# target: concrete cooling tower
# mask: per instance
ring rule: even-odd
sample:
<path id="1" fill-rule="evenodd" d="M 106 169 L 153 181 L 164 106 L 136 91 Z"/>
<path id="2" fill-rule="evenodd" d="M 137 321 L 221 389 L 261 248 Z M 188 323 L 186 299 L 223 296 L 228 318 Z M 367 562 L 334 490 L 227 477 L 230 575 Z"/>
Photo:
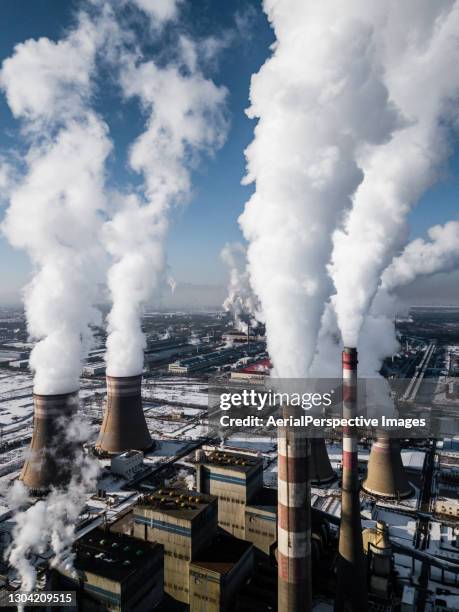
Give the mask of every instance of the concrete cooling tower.
<path id="1" fill-rule="evenodd" d="M 29 454 L 21 473 L 20 478 L 34 495 L 43 495 L 49 492 L 51 486 L 59 487 L 64 486 L 70 481 L 74 454 L 70 443 L 66 437 L 67 427 L 78 407 L 78 392 L 56 395 L 33 395 L 34 409 L 33 431 Z"/>
<path id="2" fill-rule="evenodd" d="M 387 435 L 381 434 L 373 443 L 368 463 L 367 476 L 363 483 L 362 487 L 366 492 L 379 497 L 399 499 L 408 497 L 413 494 L 413 490 L 409 482 L 401 459 L 400 446 L 398 440 L 391 440 Z"/>
<path id="3" fill-rule="evenodd" d="M 310 440 L 310 473 L 311 483 L 317 485 L 329 483 L 336 479 L 336 474 L 332 467 L 329 459 L 324 438 L 315 438 Z"/>
<path id="4" fill-rule="evenodd" d="M 116 454 L 132 449 L 145 451 L 153 445 L 148 429 L 142 407 L 141 390 L 142 375 L 137 376 L 123 377 L 107 376 L 107 402 L 99 437 L 95 447 L 97 451 L 110 454 Z"/>

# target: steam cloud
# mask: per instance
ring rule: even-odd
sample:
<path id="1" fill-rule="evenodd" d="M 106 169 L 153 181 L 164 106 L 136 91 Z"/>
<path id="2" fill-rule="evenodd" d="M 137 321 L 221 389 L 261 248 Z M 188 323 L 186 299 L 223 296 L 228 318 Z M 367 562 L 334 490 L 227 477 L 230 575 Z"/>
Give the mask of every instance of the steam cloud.
<path id="1" fill-rule="evenodd" d="M 246 331 L 246 325 L 243 320 L 243 316 L 249 316 L 253 324 L 262 319 L 262 315 L 260 311 L 260 304 L 251 287 L 247 262 L 246 248 L 239 242 L 227 243 L 221 251 L 221 257 L 229 269 L 228 295 L 223 303 L 223 307 L 227 312 L 231 312 L 233 316 L 236 328 L 241 331 Z"/>
<path id="2" fill-rule="evenodd" d="M 98 33 L 93 24 L 82 13 L 77 27 L 67 37 L 56 43 L 46 38 L 30 40 L 16 46 L 13 55 L 4 61 L 0 76 L 0 82 L 13 115 L 22 121 L 24 137 L 29 147 L 25 160 L 25 172 L 12 191 L 3 230 L 13 246 L 26 250 L 34 265 L 35 273 L 25 292 L 25 305 L 29 334 L 38 341 L 31 354 L 30 364 L 35 373 L 34 390 L 40 394 L 66 393 L 78 389 L 83 357 L 91 337 L 89 324 L 98 320 L 98 315 L 92 306 L 96 298 L 99 264 L 103 259 L 97 246 L 97 238 L 100 226 L 99 211 L 105 207 L 104 186 L 104 165 L 111 148 L 106 125 L 87 105 L 91 90 Z"/>
<path id="3" fill-rule="evenodd" d="M 222 145 L 226 137 L 227 125 L 225 114 L 226 89 L 215 85 L 212 81 L 204 77 L 198 65 L 198 47 L 193 41 L 182 36 L 178 42 L 178 57 L 165 66 L 161 66 L 152 61 L 143 61 L 127 52 L 122 58 L 121 83 L 125 97 L 138 99 L 146 115 L 146 129 L 133 144 L 130 154 L 130 167 L 143 177 L 143 195 L 132 194 L 124 198 L 117 212 L 104 228 L 105 246 L 115 261 L 108 272 L 108 283 L 113 303 L 108 319 L 107 359 L 107 375 L 122 376 L 138 375 L 143 369 L 143 353 L 145 338 L 141 328 L 141 316 L 144 306 L 158 287 L 165 270 L 164 241 L 168 226 L 171 207 L 189 196 L 191 186 L 190 171 L 200 153 L 211 153 Z"/>
<path id="4" fill-rule="evenodd" d="M 374 30 L 373 47 L 384 69 L 384 81 L 391 99 L 405 120 L 385 145 L 361 148 L 359 161 L 364 173 L 364 179 L 354 196 L 353 207 L 345 222 L 343 229 L 335 232 L 332 264 L 330 270 L 336 289 L 335 306 L 344 343 L 355 347 L 366 314 L 377 291 L 383 271 L 402 248 L 406 238 L 406 217 L 425 190 L 437 180 L 442 166 L 450 153 L 448 138 L 450 129 L 458 123 L 457 101 L 459 94 L 459 75 L 453 64 L 459 48 L 457 33 L 459 22 L 459 6 L 458 2 L 434 3 L 424 0 L 407 5 L 396 1 L 366 7 L 362 14 Z M 387 280 L 394 271 L 389 269 Z M 361 4 L 355 1 L 351 7 Z"/>
<path id="5" fill-rule="evenodd" d="M 333 232 L 339 225 L 364 174 L 358 164 L 361 147 L 380 144 L 388 140 L 401 121 L 384 84 L 384 71 L 378 57 L 373 26 L 365 17 L 371 8 L 358 1 L 347 3 L 345 9 L 332 1 L 316 3 L 299 0 L 288 2 L 265 0 L 264 9 L 277 36 L 272 55 L 252 78 L 248 116 L 259 119 L 253 141 L 246 151 L 247 165 L 246 183 L 255 182 L 256 190 L 239 221 L 245 237 L 249 241 L 248 256 L 250 276 L 255 293 L 259 296 L 267 327 L 268 347 L 273 363 L 275 375 L 288 378 L 307 376 L 316 350 L 316 343 L 325 303 L 332 291 L 326 268 L 331 256 Z"/>

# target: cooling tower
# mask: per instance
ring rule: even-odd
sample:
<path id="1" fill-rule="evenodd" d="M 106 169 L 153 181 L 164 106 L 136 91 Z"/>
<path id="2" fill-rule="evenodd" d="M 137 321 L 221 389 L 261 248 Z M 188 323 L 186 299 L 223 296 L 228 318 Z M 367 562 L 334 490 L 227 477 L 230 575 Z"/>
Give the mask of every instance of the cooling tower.
<path id="1" fill-rule="evenodd" d="M 309 459 L 310 447 L 309 440 L 287 427 L 279 427 L 278 432 L 278 610 L 285 612 L 309 612 L 312 606 L 311 589 L 311 511 L 309 469 Z M 291 408 L 289 414 L 293 414 Z M 283 416 L 287 416 L 286 410 Z"/>
<path id="2" fill-rule="evenodd" d="M 123 377 L 107 376 L 107 402 L 100 433 L 96 446 L 96 451 L 112 454 L 120 453 L 132 449 L 145 451 L 152 446 L 152 440 L 148 430 L 142 407 L 141 392 L 142 375 Z"/>
<path id="3" fill-rule="evenodd" d="M 59 487 L 64 486 L 70 482 L 73 459 L 71 444 L 66 437 L 68 424 L 77 408 L 78 404 L 78 392 L 56 395 L 33 395 L 34 408 L 33 431 L 29 454 L 23 467 L 20 478 L 34 495 L 44 495 L 50 490 L 51 486 Z"/>
<path id="4" fill-rule="evenodd" d="M 337 477 L 331 465 L 328 455 L 324 438 L 315 438 L 310 440 L 310 471 L 311 483 L 321 485 L 332 481 Z"/>
<path id="5" fill-rule="evenodd" d="M 365 491 L 371 494 L 382 497 L 399 499 L 409 497 L 414 492 L 408 481 L 403 465 L 400 452 L 400 446 L 398 441 L 389 439 L 388 435 L 380 434 L 373 443 L 368 463 L 367 476 L 362 486 Z"/>
<path id="6" fill-rule="evenodd" d="M 356 433 L 351 427 L 345 427 L 343 431 L 343 469 L 342 480 L 341 513 L 337 570 L 337 580 L 335 606 L 335 612 L 359 611 L 364 612 L 368 609 L 367 592 L 366 563 L 363 548 L 362 530 L 360 512 L 357 438 Z M 343 375 L 343 417 L 348 419 L 356 416 L 357 408 L 357 351 L 353 348 L 345 348 L 342 355 Z"/>

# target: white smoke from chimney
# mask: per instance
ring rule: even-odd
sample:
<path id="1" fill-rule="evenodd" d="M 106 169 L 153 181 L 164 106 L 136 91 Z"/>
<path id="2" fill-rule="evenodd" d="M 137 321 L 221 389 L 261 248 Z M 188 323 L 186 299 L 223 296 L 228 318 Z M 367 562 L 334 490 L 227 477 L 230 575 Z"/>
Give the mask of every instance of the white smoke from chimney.
<path id="1" fill-rule="evenodd" d="M 253 326 L 258 321 L 262 320 L 262 315 L 260 308 L 259 300 L 253 292 L 250 282 L 249 272 L 247 264 L 247 255 L 246 248 L 242 243 L 236 242 L 225 244 L 220 254 L 221 258 L 227 266 L 229 271 L 228 294 L 223 304 L 224 311 L 232 313 L 235 326 L 239 331 L 247 332 L 247 323 L 243 321 L 244 316 L 249 317 Z"/>
<path id="2" fill-rule="evenodd" d="M 107 361 L 107 374 L 114 376 L 136 375 L 142 372 L 145 338 L 141 328 L 141 314 L 146 303 L 153 295 L 163 277 L 165 265 L 164 242 L 169 222 L 169 214 L 173 205 L 184 201 L 190 195 L 191 183 L 190 173 L 201 153 L 212 154 L 225 140 L 227 129 L 224 111 L 226 89 L 205 78 L 197 65 L 189 66 L 180 54 L 177 60 L 163 66 L 151 61 L 140 61 L 127 52 L 122 58 L 121 83 L 125 97 L 138 99 L 146 116 L 146 129 L 135 141 L 130 152 L 130 166 L 143 177 L 143 196 L 132 195 L 124 199 L 119 209 L 104 228 L 105 244 L 114 261 L 109 271 L 108 280 L 113 306 L 108 317 Z"/>
<path id="3" fill-rule="evenodd" d="M 425 191 L 438 179 L 441 168 L 450 153 L 449 132 L 458 119 L 457 102 L 459 95 L 459 74 L 454 64 L 459 48 L 457 33 L 459 25 L 459 2 L 433 3 L 423 0 L 412 4 L 391 2 L 375 5 L 365 10 L 366 18 L 373 23 L 377 35 L 374 40 L 375 50 L 384 68 L 384 79 L 391 99 L 406 119 L 405 125 L 401 126 L 388 143 L 362 150 L 360 160 L 365 177 L 354 197 L 353 208 L 346 220 L 343 229 L 335 233 L 333 256 L 330 270 L 337 292 L 335 304 L 340 329 L 345 345 L 356 346 L 364 319 L 378 288 L 382 273 L 403 245 L 407 234 L 406 219 L 410 211 Z"/>
<path id="4" fill-rule="evenodd" d="M 451 272 L 459 267 L 459 221 L 450 221 L 443 225 L 432 226 L 427 233 L 428 239 L 419 238 L 411 241 L 383 272 L 381 279 L 381 284 L 371 305 L 370 312 L 366 314 L 358 343 L 359 361 L 360 376 L 373 377 L 377 376 L 384 359 L 399 350 L 399 344 L 396 337 L 394 320 L 397 309 L 397 300 L 395 292 L 398 288 L 409 284 L 422 276 Z M 338 377 L 340 373 L 339 357 L 343 347 L 335 312 L 330 301 L 322 317 L 321 328 L 319 335 L 317 351 L 311 371 L 313 376 Z"/>
<path id="5" fill-rule="evenodd" d="M 249 243 L 248 256 L 251 283 L 260 300 L 267 327 L 268 349 L 272 359 L 275 375 L 290 378 L 307 376 L 316 348 L 317 337 L 325 304 L 332 290 L 326 270 L 332 247 L 331 237 L 363 176 L 357 162 L 360 149 L 367 144 L 380 144 L 388 139 L 400 121 L 383 82 L 384 74 L 375 51 L 375 31 L 366 18 L 369 8 L 362 2 L 346 2 L 345 8 L 333 1 L 319 2 L 266 0 L 263 7 L 277 36 L 272 55 L 252 78 L 248 116 L 259 120 L 255 130 L 255 139 L 246 151 L 247 169 L 246 184 L 255 182 L 256 190 L 239 221 Z"/>
<path id="6" fill-rule="evenodd" d="M 38 341 L 31 354 L 30 364 L 35 373 L 34 392 L 41 394 L 54 394 L 78 390 L 83 357 L 91 336 L 89 325 L 99 319 L 93 307 L 102 257 L 97 245 L 100 224 L 99 211 L 104 208 L 104 165 L 111 148 L 106 125 L 87 107 L 94 67 L 97 31 L 85 16 L 81 15 L 77 26 L 67 37 L 56 43 L 46 38 L 30 40 L 16 46 L 13 55 L 3 62 L 0 81 L 13 115 L 22 120 L 23 134 L 29 149 L 25 157 L 25 173 L 12 190 L 10 202 L 2 228 L 12 245 L 25 250 L 34 264 L 35 273 L 25 292 L 25 307 L 29 334 Z"/>
<path id="7" fill-rule="evenodd" d="M 381 280 L 381 290 L 391 292 L 398 287 L 409 284 L 420 276 L 429 276 L 440 272 L 444 273 L 452 271 L 458 267 L 459 263 L 459 221 L 450 221 L 443 225 L 435 225 L 428 229 L 428 240 L 420 238 L 414 240 L 405 247 L 401 254 L 394 258 L 389 266 L 384 270 Z"/>

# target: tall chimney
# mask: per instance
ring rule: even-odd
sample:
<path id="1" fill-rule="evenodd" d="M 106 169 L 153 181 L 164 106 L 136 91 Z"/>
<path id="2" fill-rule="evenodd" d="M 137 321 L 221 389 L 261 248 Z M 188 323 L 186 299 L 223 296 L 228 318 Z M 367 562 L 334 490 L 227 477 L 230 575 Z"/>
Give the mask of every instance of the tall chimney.
<path id="1" fill-rule="evenodd" d="M 284 612 L 309 612 L 312 606 L 311 587 L 311 511 L 309 469 L 310 447 L 309 440 L 294 432 L 293 428 L 279 427 L 278 432 L 278 610 Z M 288 411 L 284 410 L 285 417 Z"/>
<path id="2" fill-rule="evenodd" d="M 408 497 L 413 494 L 413 489 L 409 483 L 406 474 L 401 458 L 400 447 L 398 440 L 390 439 L 389 435 L 382 433 L 376 439 L 373 443 L 368 463 L 367 476 L 363 483 L 362 487 L 366 492 L 379 497 L 400 499 Z"/>
<path id="3" fill-rule="evenodd" d="M 322 438 L 314 438 L 310 440 L 310 473 L 311 483 L 319 485 L 328 483 L 332 481 L 336 478 L 336 474 L 332 468 L 326 447 L 325 440 Z"/>
<path id="4" fill-rule="evenodd" d="M 96 450 L 106 453 L 113 454 L 124 452 L 131 449 L 140 450 L 146 450 L 152 446 L 152 440 L 148 430 L 142 406 L 141 389 L 142 375 L 126 377 L 107 376 L 107 403 L 100 432 L 96 446 Z"/>
<path id="5" fill-rule="evenodd" d="M 335 607 L 335 612 L 342 612 L 355 611 L 364 612 L 368 609 L 367 592 L 366 563 L 364 555 L 360 511 L 357 438 L 355 431 L 347 426 L 343 431 L 343 464 L 341 507 L 341 514 Z M 355 348 L 344 348 L 342 356 L 343 378 L 343 418 L 349 419 L 356 416 L 357 410 L 357 352 Z"/>
<path id="6" fill-rule="evenodd" d="M 68 425 L 78 406 L 78 392 L 55 395 L 33 395 L 34 410 L 33 431 L 28 457 L 22 469 L 20 478 L 34 495 L 46 495 L 52 486 L 61 487 L 70 482 L 73 462 L 73 453 L 66 435 Z"/>

